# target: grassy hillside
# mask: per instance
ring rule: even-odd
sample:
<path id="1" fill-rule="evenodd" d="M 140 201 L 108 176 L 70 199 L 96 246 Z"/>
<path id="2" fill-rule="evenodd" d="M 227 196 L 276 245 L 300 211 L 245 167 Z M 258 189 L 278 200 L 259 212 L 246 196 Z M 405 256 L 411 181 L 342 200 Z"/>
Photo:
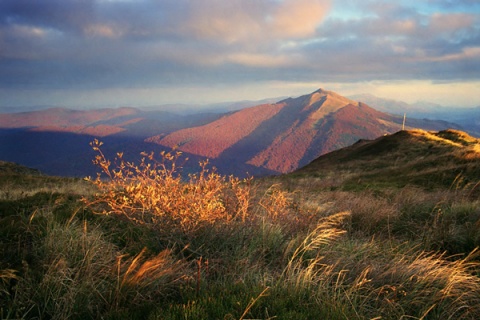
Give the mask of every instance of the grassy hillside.
<path id="1" fill-rule="evenodd" d="M 356 188 L 383 189 L 387 187 L 403 187 L 411 185 L 429 189 L 444 188 L 474 187 L 480 176 L 480 139 L 474 138 L 461 131 L 449 129 L 437 132 L 419 130 L 401 131 L 391 135 L 387 135 L 371 141 L 363 140 L 349 147 L 332 152 L 317 159 L 308 165 L 294 173 L 294 176 L 315 176 L 320 177 L 332 174 L 336 176 L 334 185 L 343 189 Z"/>
<path id="2" fill-rule="evenodd" d="M 478 155 L 477 141 L 457 131 L 434 133 L 416 131 L 399 133 L 370 142 L 363 142 L 319 159 L 304 169 L 289 175 L 260 179 L 239 179 L 219 175 L 205 162 L 187 182 L 178 176 L 182 154 L 145 154 L 143 163 L 124 162 L 120 152 L 116 160 L 103 157 L 101 142 L 94 143 L 95 161 L 103 176 L 88 181 L 47 177 L 26 172 L 4 175 L 0 181 L 0 318 L 83 319 L 95 318 L 116 319 L 365 319 L 478 319 L 480 315 L 480 258 L 477 248 L 480 244 L 480 201 L 474 191 L 476 176 L 455 175 L 452 181 L 438 179 L 435 169 L 444 171 L 454 164 L 475 170 L 472 160 Z M 406 160 L 423 155 L 424 143 L 433 154 L 424 154 L 431 174 L 434 185 L 415 179 L 413 164 Z"/>

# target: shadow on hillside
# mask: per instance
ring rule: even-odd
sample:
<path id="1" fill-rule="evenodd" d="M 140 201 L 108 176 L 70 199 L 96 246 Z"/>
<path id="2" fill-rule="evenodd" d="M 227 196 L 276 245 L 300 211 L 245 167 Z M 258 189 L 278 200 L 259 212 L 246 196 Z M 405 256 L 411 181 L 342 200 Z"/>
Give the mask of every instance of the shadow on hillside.
<path id="1" fill-rule="evenodd" d="M 33 132 L 26 129 L 0 129 L 0 160 L 13 162 L 38 170 L 47 175 L 76 177 L 95 176 L 99 170 L 92 163 L 95 153 L 89 144 L 96 136 L 59 132 Z M 124 152 L 124 160 L 138 162 L 141 158 L 140 152 L 154 152 L 158 154 L 162 151 L 171 151 L 171 149 L 156 144 L 144 142 L 144 136 L 128 136 L 119 134 L 105 137 L 98 139 L 104 143 L 102 150 L 108 159 L 113 160 L 117 152 Z M 245 177 L 249 175 L 260 176 L 276 174 L 275 172 L 234 161 L 211 161 L 211 166 L 217 167 L 219 173 L 226 175 L 232 174 L 241 177 Z M 182 174 L 186 176 L 190 173 L 194 173 L 199 171 L 198 163 L 206 158 L 184 153 L 184 158 L 189 158 L 185 163 L 181 163 L 183 167 Z"/>

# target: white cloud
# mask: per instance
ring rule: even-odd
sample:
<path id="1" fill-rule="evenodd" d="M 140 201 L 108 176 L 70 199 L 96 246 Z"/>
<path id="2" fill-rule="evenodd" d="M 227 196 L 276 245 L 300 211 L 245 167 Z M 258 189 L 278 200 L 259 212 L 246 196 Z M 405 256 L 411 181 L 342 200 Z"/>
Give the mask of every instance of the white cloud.
<path id="1" fill-rule="evenodd" d="M 463 29 L 468 29 L 472 27 L 475 20 L 475 16 L 471 14 L 465 13 L 435 13 L 430 17 L 429 26 L 430 32 L 436 33 L 440 32 L 444 33 L 445 32 L 451 33 Z"/>
<path id="2" fill-rule="evenodd" d="M 275 67 L 290 66 L 295 63 L 295 59 L 289 56 L 281 55 L 255 54 L 257 53 L 234 53 L 227 56 L 225 60 L 231 62 L 247 66 L 260 67 Z"/>
<path id="3" fill-rule="evenodd" d="M 274 33 L 278 36 L 297 38 L 302 38 L 314 35 L 317 27 L 319 26 L 330 9 L 330 1 L 306 0 L 288 0 L 283 2 L 276 8 L 270 22 Z"/>
<path id="4" fill-rule="evenodd" d="M 218 0 L 206 0 L 189 2 L 188 11 L 184 20 L 185 26 L 179 28 L 187 34 L 192 34 L 198 37 L 231 44 L 240 43 L 245 44 L 263 41 L 267 42 L 293 38 L 301 38 L 313 35 L 316 29 L 322 22 L 329 9 L 329 0 L 286 0 L 278 2 L 270 1 L 235 0 L 226 1 Z"/>

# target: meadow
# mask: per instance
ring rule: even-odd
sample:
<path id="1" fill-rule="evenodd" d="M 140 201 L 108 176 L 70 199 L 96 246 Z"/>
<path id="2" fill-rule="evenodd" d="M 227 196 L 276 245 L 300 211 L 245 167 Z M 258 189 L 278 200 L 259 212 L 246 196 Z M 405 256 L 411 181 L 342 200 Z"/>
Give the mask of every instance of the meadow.
<path id="1" fill-rule="evenodd" d="M 361 179 L 354 175 L 364 169 L 357 167 L 345 167 L 343 171 L 303 172 L 273 177 L 240 179 L 218 174 L 207 161 L 199 164 L 198 173 L 182 178 L 180 174 L 184 156 L 180 153 L 144 154 L 141 163 L 125 161 L 121 152 L 115 159 L 107 159 L 102 152 L 102 143 L 94 140 L 91 147 L 98 153 L 93 163 L 99 168 L 99 176 L 84 180 L 48 177 L 16 172 L 2 173 L 0 190 L 0 318 L 5 319 L 336 319 L 479 319 L 480 312 L 480 203 L 474 179 L 457 175 L 448 184 L 443 180 L 434 186 L 417 183 L 387 179 L 375 168 L 376 175 Z"/>

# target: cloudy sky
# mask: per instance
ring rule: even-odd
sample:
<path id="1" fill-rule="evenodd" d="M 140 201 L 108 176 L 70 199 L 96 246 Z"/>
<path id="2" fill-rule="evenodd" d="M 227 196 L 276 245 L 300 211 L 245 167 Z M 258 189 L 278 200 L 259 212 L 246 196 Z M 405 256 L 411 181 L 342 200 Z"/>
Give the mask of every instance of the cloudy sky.
<path id="1" fill-rule="evenodd" d="M 52 105 L 74 107 L 117 106 L 147 106 L 168 103 L 204 103 L 308 94 L 320 87 L 346 95 L 364 93 L 411 102 L 425 100 L 445 105 L 480 106 L 480 0 L 199 0 L 0 0 L 0 106 Z"/>

